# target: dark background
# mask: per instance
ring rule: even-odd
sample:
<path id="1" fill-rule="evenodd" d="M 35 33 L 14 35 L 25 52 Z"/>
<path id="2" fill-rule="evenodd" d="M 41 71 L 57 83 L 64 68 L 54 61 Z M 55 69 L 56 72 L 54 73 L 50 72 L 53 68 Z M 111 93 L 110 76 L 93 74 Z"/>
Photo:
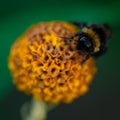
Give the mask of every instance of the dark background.
<path id="1" fill-rule="evenodd" d="M 99 1 L 91 0 L 83 0 L 85 1 L 79 0 L 48 0 L 0 0 L 0 120 L 20 120 L 20 108 L 23 103 L 31 99 L 23 93 L 18 92 L 15 88 L 12 83 L 12 79 L 9 72 L 7 65 L 7 59 L 9 52 L 10 47 L 16 38 L 22 34 L 31 24 L 35 24 L 41 21 L 60 20 L 71 21 L 84 21 L 92 23 L 101 23 L 106 22 L 112 27 L 113 33 L 112 39 L 110 39 L 108 47 L 108 52 L 103 56 L 97 60 L 97 64 L 98 70 L 97 74 L 90 88 L 90 91 L 85 95 L 76 100 L 71 104 L 67 105 L 63 104 L 57 107 L 53 110 L 48 113 L 48 120 L 108 120 L 120 120 L 120 48 L 120 31 L 120 0 L 108 0 L 104 1 L 100 0 Z"/>

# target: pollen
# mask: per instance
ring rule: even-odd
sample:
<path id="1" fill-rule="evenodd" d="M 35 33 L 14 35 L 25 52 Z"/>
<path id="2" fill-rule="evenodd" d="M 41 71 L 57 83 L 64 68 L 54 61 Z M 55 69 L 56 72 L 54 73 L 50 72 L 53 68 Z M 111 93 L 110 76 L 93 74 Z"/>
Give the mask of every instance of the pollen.
<path id="1" fill-rule="evenodd" d="M 55 22 L 42 22 L 31 27 L 20 37 L 16 40 L 14 44 L 12 45 L 9 57 L 8 65 L 12 75 L 14 83 L 18 89 L 19 90 L 24 92 L 30 95 L 35 99 L 47 102 L 56 104 L 59 103 L 69 103 L 80 96 L 85 94 L 89 89 L 91 83 L 96 72 L 95 61 L 92 57 L 88 60 L 82 65 L 81 66 L 81 62 L 83 59 L 83 55 L 80 54 L 76 49 L 76 38 L 75 38 L 71 41 L 70 41 L 64 38 L 68 38 L 80 30 L 70 23 L 58 21 L 53 21 Z"/>

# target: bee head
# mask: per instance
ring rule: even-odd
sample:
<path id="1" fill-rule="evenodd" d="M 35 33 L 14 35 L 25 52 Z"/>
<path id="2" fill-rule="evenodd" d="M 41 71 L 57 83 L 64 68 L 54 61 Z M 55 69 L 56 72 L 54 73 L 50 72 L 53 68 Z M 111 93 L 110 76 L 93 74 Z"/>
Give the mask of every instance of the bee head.
<path id="1" fill-rule="evenodd" d="M 93 46 L 93 42 L 91 41 L 93 41 L 91 37 L 87 34 L 83 32 L 79 35 L 78 40 L 78 42 L 76 47 L 77 49 L 77 50 L 89 52 L 93 52 L 94 50 Z"/>

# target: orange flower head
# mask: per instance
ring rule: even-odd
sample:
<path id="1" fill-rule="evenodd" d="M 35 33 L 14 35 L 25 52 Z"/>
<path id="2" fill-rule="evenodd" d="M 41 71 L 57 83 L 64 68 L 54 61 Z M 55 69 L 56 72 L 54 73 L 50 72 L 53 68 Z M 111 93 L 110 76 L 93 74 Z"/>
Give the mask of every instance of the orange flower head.
<path id="1" fill-rule="evenodd" d="M 82 65 L 80 64 L 83 59 L 83 57 L 76 49 L 76 44 L 77 39 L 75 38 L 71 41 L 70 41 L 64 38 L 66 37 L 67 38 L 71 36 L 75 33 L 79 31 L 80 30 L 73 25 L 66 22 L 57 21 L 53 22 L 45 22 L 34 25 L 25 32 L 26 33 L 16 40 L 11 49 L 9 57 L 9 64 L 8 64 L 11 71 L 11 73 L 14 79 L 14 82 L 17 87 L 20 91 L 24 91 L 25 93 L 30 94 L 36 99 L 44 101 L 50 103 L 68 103 L 72 101 L 76 98 L 84 94 L 88 91 L 89 86 L 96 72 L 96 68 L 94 62 L 94 58 L 92 58 L 92 57 L 88 60 Z"/>

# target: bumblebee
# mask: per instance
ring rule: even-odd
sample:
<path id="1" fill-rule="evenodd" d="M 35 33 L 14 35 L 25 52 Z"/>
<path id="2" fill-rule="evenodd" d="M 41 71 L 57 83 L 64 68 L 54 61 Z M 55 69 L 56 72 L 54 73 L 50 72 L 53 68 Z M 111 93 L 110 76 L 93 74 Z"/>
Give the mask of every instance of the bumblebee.
<path id="1" fill-rule="evenodd" d="M 102 55 L 106 52 L 107 48 L 107 44 L 108 40 L 111 36 L 111 32 L 112 34 L 110 27 L 106 24 L 90 24 L 79 22 L 70 22 L 81 29 L 80 30 L 80 31 L 76 33 L 69 38 L 68 38 L 71 42 L 76 36 L 77 38 L 77 42 L 76 47 L 77 51 L 83 55 L 84 56 L 85 56 L 81 63 L 82 64 L 91 57 L 91 56 L 96 58 Z"/>

